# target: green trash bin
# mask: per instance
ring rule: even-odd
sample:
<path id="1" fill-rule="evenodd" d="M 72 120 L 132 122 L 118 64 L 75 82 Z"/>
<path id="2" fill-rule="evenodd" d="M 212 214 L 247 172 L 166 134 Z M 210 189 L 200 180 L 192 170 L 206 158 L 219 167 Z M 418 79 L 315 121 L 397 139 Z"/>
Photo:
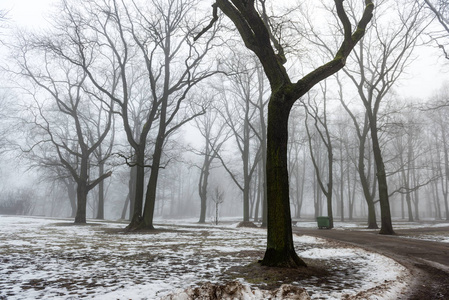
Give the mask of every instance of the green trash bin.
<path id="1" fill-rule="evenodd" d="M 321 229 L 325 228 L 326 229 L 330 229 L 330 222 L 329 217 L 325 216 L 320 216 L 316 218 L 318 219 L 317 220 L 318 228 Z"/>

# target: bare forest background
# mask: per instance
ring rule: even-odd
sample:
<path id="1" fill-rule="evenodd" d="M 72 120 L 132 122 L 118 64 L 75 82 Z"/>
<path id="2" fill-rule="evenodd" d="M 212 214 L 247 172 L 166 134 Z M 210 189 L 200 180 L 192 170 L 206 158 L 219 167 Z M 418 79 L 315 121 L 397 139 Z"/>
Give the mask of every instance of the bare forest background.
<path id="1" fill-rule="evenodd" d="M 209 1 L 185 0 L 123 0 L 79 1 L 56 1 L 45 26 L 33 30 L 15 26 L 6 7 L 1 13 L 0 160 L 0 214 L 44 215 L 50 217 L 70 217 L 83 224 L 88 218 L 122 220 L 141 218 L 147 227 L 152 227 L 153 218 L 192 218 L 200 222 L 217 222 L 227 216 L 246 222 L 266 223 L 266 169 L 267 107 L 271 91 L 261 63 L 244 45 L 228 19 L 219 14 L 214 23 Z M 309 219 L 324 215 L 334 220 L 366 220 L 369 228 L 377 228 L 381 215 L 378 191 L 376 149 L 380 149 L 388 185 L 388 198 L 392 218 L 413 221 L 428 219 L 449 221 L 449 85 L 446 81 L 449 4 L 445 1 L 404 1 L 376 0 L 374 15 L 365 35 L 350 54 L 342 71 L 320 82 L 295 104 L 289 116 L 288 162 L 290 201 L 293 220 Z M 337 13 L 331 1 L 300 1 L 287 5 L 261 1 L 260 9 L 274 37 L 274 47 L 282 50 L 286 69 L 301 77 L 333 57 L 343 31 L 337 20 Z M 363 1 L 347 0 L 344 4 L 350 21 L 357 22 L 363 7 Z M 436 70 L 434 77 L 417 80 L 426 67 Z"/>

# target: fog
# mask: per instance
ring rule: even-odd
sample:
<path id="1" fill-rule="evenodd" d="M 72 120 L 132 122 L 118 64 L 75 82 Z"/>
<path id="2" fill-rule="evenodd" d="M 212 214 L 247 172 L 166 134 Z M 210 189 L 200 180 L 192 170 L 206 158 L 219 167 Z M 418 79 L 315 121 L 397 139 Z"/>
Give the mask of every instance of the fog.
<path id="1" fill-rule="evenodd" d="M 245 220 L 245 213 L 252 222 L 261 223 L 263 216 L 264 181 L 262 128 L 267 124 L 267 101 L 270 96 L 269 85 L 260 65 L 236 38 L 236 33 L 220 28 L 194 43 L 192 38 L 208 21 L 201 20 L 212 13 L 204 4 L 189 8 L 189 19 L 180 23 L 172 42 L 180 48 L 169 46 L 161 50 L 158 43 L 148 41 L 156 34 L 143 30 L 137 33 L 154 51 L 153 56 L 140 57 L 139 43 L 125 30 L 126 43 L 118 39 L 117 23 L 102 31 L 98 26 L 107 19 L 94 18 L 95 10 L 101 11 L 100 5 L 67 6 L 62 15 L 76 14 L 73 23 L 55 14 L 54 1 L 17 1 L 13 4 L 1 3 L 0 9 L 6 13 L 2 28 L 1 153 L 0 214 L 19 214 L 75 218 L 77 203 L 70 199 L 70 189 L 77 189 L 83 174 L 73 180 L 73 174 L 82 171 L 83 143 L 91 146 L 98 142 L 99 147 L 86 150 L 90 155 L 86 162 L 86 218 L 132 219 L 130 200 L 135 194 L 134 180 L 130 185 L 131 166 L 138 166 L 135 145 L 145 143 L 143 205 L 151 182 L 155 183 L 154 218 L 201 218 L 201 187 L 206 189 L 206 222 L 212 223 L 227 218 Z M 422 11 L 422 21 L 416 23 L 416 32 L 398 33 L 415 35 L 416 40 L 403 57 L 392 50 L 388 55 L 401 61 L 389 79 L 388 92 L 384 94 L 377 118 L 390 195 L 390 205 L 393 219 L 447 219 L 447 154 L 447 99 L 449 92 L 446 82 L 447 62 L 440 48 L 428 38 L 439 24 L 429 24 L 432 18 Z M 324 186 L 328 185 L 330 175 L 325 175 L 329 164 L 325 144 L 320 138 L 326 126 L 333 145 L 333 192 L 332 203 L 334 220 L 368 219 L 368 207 L 358 173 L 358 142 L 354 120 L 362 122 L 364 113 L 360 96 L 348 75 L 361 73 L 357 68 L 357 55 L 352 55 L 347 64 L 348 73 L 339 72 L 340 86 L 333 75 L 322 85 L 316 87 L 294 107 L 289 120 L 289 180 L 292 217 L 296 220 L 311 219 L 328 213 L 328 204 L 316 177 L 318 169 Z M 294 73 L 318 65 L 327 54 L 317 43 L 309 48 L 291 47 L 288 43 L 304 43 L 313 38 L 296 32 L 299 41 L 290 38 L 298 27 L 307 28 L 307 22 L 297 22 L 284 41 L 289 47 L 287 67 Z M 368 136 L 364 160 L 377 220 L 380 216 L 373 152 Z M 86 30 L 80 41 L 91 61 L 80 67 L 75 39 L 72 45 L 61 42 L 77 36 L 69 27 L 77 22 Z M 128 86 L 119 81 L 117 61 L 126 50 L 131 53 L 126 61 Z M 170 60 L 170 78 L 163 82 L 164 53 L 173 50 Z M 158 99 L 167 99 L 165 131 L 161 134 L 162 107 L 156 107 Z M 77 87 L 85 102 L 73 106 L 72 91 Z M 131 11 L 144 28 L 144 22 L 159 24 L 160 20 L 146 20 L 136 11 Z M 376 61 L 366 61 L 367 70 L 377 76 Z M 144 143 L 140 135 L 150 120 L 153 124 Z M 130 106 L 120 109 L 119 104 L 126 89 Z M 317 122 L 306 116 L 304 106 L 313 107 Z M 132 22 L 120 11 L 124 26 L 130 31 Z M 147 58 L 154 59 L 151 73 L 143 67 Z M 343 109 L 340 99 L 347 104 L 354 115 L 354 119 Z M 374 43 L 375 35 L 364 41 L 367 49 Z M 372 46 L 369 55 L 375 57 L 380 54 Z M 122 118 L 125 110 L 132 116 L 127 122 Z M 205 171 L 205 158 L 211 158 L 209 168 Z M 129 144 L 128 129 L 135 140 Z M 102 177 L 101 184 L 89 185 Z M 104 207 L 104 214 L 99 216 L 99 207 Z M 183 72 L 189 72 L 191 78 L 183 77 Z M 307 137 L 306 124 L 312 133 Z M 315 169 L 311 157 L 318 161 Z M 162 146 L 156 144 L 163 136 Z M 117 55 L 111 52 L 116 45 Z M 157 167 L 159 174 L 151 173 Z"/>

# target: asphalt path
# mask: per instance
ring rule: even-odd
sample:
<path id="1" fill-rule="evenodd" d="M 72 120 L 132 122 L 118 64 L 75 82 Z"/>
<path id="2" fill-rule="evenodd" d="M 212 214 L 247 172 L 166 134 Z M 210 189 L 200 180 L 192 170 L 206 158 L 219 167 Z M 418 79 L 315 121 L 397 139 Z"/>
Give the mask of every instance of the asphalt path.
<path id="1" fill-rule="evenodd" d="M 396 235 L 381 235 L 374 231 L 359 230 L 351 229 L 315 229 L 295 227 L 294 232 L 299 235 L 309 235 L 328 239 L 344 243 L 382 254 L 397 261 L 406 267 L 411 271 L 413 278 L 410 283 L 410 292 L 397 299 L 418 299 L 422 300 L 427 299 L 431 300 L 436 299 L 449 299 L 449 244 L 447 243 L 428 241 L 410 238 L 414 236 L 425 235 L 449 236 L 449 224 L 448 227 L 426 228 L 395 230 Z"/>

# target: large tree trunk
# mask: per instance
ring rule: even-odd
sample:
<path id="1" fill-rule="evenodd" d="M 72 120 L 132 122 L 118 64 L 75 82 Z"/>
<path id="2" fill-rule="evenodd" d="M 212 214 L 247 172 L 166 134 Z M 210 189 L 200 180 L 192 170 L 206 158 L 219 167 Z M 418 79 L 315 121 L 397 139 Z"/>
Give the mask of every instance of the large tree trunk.
<path id="1" fill-rule="evenodd" d="M 129 231 L 139 226 L 142 218 L 143 201 L 144 191 L 145 167 L 144 168 L 145 162 L 145 158 L 144 151 L 145 147 L 141 145 L 135 150 L 136 160 L 136 164 L 135 169 L 136 167 L 134 198 L 129 198 L 131 199 L 130 206 L 130 215 L 132 212 L 131 221 L 127 228 Z M 145 141 L 141 142 L 145 144 Z"/>
<path id="2" fill-rule="evenodd" d="M 153 222 L 154 215 L 154 211 L 156 199 L 157 186 L 159 171 L 160 162 L 162 154 L 162 147 L 163 141 L 158 148 L 159 142 L 156 142 L 155 150 L 153 154 L 153 158 L 151 172 L 147 187 L 147 191 L 145 199 L 145 203 L 143 217 L 143 223 L 138 227 L 148 229 L 154 229 Z"/>
<path id="3" fill-rule="evenodd" d="M 333 216 L 332 193 L 332 188 L 330 184 L 329 189 L 329 191 L 326 196 L 327 204 L 327 212 L 329 219 L 329 227 L 330 229 L 334 228 Z"/>
<path id="4" fill-rule="evenodd" d="M 87 196 L 88 192 L 87 187 L 87 182 L 84 180 L 80 180 L 77 185 L 77 212 L 75 218 L 75 223 L 78 224 L 85 224 L 86 222 L 86 216 Z"/>
<path id="5" fill-rule="evenodd" d="M 287 162 L 288 120 L 290 109 L 287 105 L 281 90 L 273 93 L 268 106 L 267 154 L 267 182 L 270 182 L 267 191 L 268 216 L 267 237 L 267 249 L 262 264 L 267 266 L 290 267 L 306 266 L 305 262 L 298 257 L 294 248 L 292 233 L 290 208 L 289 197 L 289 186 Z"/>
<path id="6" fill-rule="evenodd" d="M 249 222 L 250 220 L 250 191 L 249 180 L 250 179 L 246 178 L 244 183 L 243 196 L 243 222 Z"/>
<path id="7" fill-rule="evenodd" d="M 75 223 L 80 224 L 86 223 L 86 217 L 87 195 L 89 190 L 88 187 L 88 155 L 83 154 L 81 158 L 80 167 L 80 174 L 77 180 L 77 212 L 75 218 Z"/>
<path id="8" fill-rule="evenodd" d="M 160 166 L 165 139 L 166 125 L 166 119 L 167 99 L 164 99 L 162 104 L 159 123 L 159 129 L 156 141 L 154 148 L 153 157 L 150 176 L 147 187 L 147 190 L 145 198 L 145 203 L 142 222 L 139 226 L 139 228 L 154 229 L 153 223 L 154 211 L 156 199 L 157 185 Z"/>

